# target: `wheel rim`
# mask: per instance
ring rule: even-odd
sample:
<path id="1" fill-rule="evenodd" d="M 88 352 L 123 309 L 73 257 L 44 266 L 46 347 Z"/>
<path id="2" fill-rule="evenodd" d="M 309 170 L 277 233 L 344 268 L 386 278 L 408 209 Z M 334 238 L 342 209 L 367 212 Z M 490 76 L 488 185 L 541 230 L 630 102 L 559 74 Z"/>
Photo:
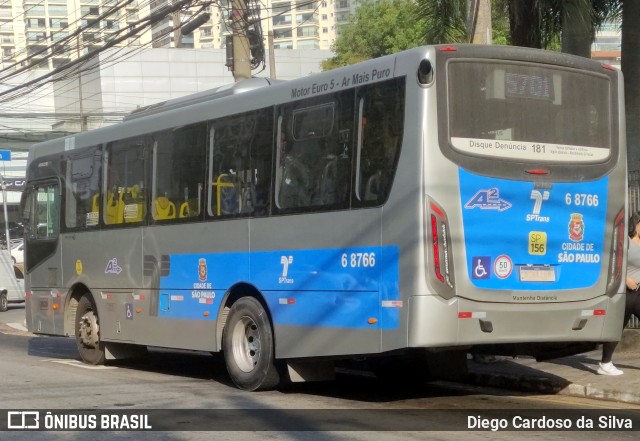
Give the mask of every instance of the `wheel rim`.
<path id="1" fill-rule="evenodd" d="M 98 333 L 99 329 L 98 325 L 97 318 L 93 311 L 89 311 L 81 317 L 79 324 L 79 339 L 83 346 L 91 348 L 96 348 L 99 342 L 99 338 Z"/>
<path id="2" fill-rule="evenodd" d="M 1 295 L 3 296 L 0 296 L 0 306 L 2 309 L 6 309 L 8 306 L 8 300 L 6 296 L 5 295 Z"/>
<path id="3" fill-rule="evenodd" d="M 243 316 L 235 325 L 232 331 L 232 350 L 234 358 L 240 370 L 247 373 L 252 371 L 260 359 L 261 347 L 261 342 L 260 335 L 257 324 L 249 317 Z"/>

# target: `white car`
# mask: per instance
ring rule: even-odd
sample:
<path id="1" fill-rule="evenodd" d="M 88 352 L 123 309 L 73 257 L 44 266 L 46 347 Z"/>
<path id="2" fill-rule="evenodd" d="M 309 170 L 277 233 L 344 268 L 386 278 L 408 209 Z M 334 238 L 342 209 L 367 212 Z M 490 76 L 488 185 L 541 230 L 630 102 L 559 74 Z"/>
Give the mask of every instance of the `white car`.
<path id="1" fill-rule="evenodd" d="M 11 249 L 11 256 L 12 262 L 14 265 L 18 264 L 22 264 L 24 261 L 24 242 L 21 241 L 13 246 Z"/>
<path id="2" fill-rule="evenodd" d="M 20 268 L 11 264 L 9 260 L 9 256 L 6 250 L 0 250 L 0 312 L 4 312 L 8 309 L 8 305 L 12 303 L 24 303 L 25 299 L 24 277 Z"/>

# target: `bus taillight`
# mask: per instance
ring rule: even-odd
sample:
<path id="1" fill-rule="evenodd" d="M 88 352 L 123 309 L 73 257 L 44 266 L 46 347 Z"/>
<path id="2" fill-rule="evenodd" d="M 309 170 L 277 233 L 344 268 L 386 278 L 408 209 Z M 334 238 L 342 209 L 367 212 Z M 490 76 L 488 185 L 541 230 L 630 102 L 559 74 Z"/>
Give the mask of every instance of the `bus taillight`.
<path id="1" fill-rule="evenodd" d="M 622 280 L 623 266 L 623 254 L 625 239 L 625 212 L 622 208 L 614 219 L 614 225 L 611 243 L 610 262 L 609 268 L 606 293 L 609 295 L 615 294 Z"/>
<path id="2" fill-rule="evenodd" d="M 431 267 L 436 278 L 441 284 L 438 288 L 452 291 L 454 287 L 453 266 L 453 261 L 451 251 L 451 242 L 448 223 L 446 215 L 443 209 L 432 200 L 428 200 L 428 227 L 430 232 L 428 242 L 431 249 Z M 447 294 L 444 292 L 439 292 L 439 294 Z"/>

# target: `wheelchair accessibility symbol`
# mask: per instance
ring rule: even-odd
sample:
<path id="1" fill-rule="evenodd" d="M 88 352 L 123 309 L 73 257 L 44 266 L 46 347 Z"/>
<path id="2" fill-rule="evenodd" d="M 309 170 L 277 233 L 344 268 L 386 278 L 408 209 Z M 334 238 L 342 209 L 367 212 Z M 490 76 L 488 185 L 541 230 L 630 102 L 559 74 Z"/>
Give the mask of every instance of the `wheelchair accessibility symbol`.
<path id="1" fill-rule="evenodd" d="M 133 318 L 133 304 L 131 303 L 127 303 L 125 304 L 126 312 L 126 319 L 128 320 L 132 320 Z"/>
<path id="2" fill-rule="evenodd" d="M 490 279 L 491 258 L 488 256 L 474 256 L 472 259 L 472 279 Z"/>

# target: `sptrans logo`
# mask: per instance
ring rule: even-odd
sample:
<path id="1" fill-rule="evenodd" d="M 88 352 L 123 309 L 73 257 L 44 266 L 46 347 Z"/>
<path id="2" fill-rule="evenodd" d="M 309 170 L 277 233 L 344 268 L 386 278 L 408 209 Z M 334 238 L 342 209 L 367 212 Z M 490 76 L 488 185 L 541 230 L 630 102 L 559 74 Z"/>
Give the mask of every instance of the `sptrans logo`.
<path id="1" fill-rule="evenodd" d="M 548 190 L 541 191 L 534 188 L 530 195 L 530 199 L 534 201 L 532 212 L 525 217 L 527 221 L 547 222 L 551 221 L 549 217 L 540 215 L 543 201 L 549 200 L 550 194 Z"/>
<path id="2" fill-rule="evenodd" d="M 281 275 L 277 281 L 281 284 L 290 284 L 295 283 L 293 279 L 288 277 L 289 266 L 293 263 L 293 256 L 281 256 L 280 263 L 282 266 L 282 271 Z"/>

